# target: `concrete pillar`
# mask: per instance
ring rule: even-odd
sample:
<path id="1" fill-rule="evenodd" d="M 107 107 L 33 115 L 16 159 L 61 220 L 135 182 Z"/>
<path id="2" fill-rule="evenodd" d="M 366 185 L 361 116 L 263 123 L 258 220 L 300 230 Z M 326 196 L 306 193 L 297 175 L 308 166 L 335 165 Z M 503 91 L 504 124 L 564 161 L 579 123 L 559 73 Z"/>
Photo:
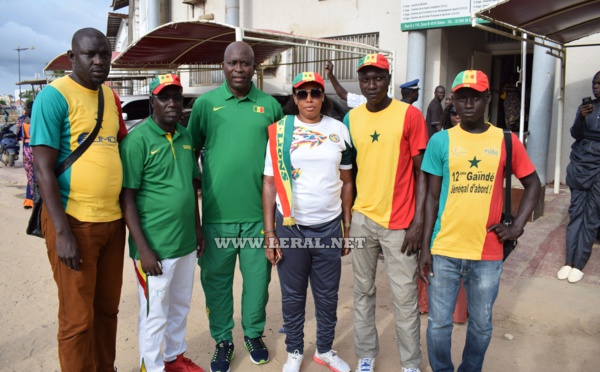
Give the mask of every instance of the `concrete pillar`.
<path id="1" fill-rule="evenodd" d="M 425 74 L 427 33 L 428 32 L 425 30 L 408 31 L 407 59 L 406 82 L 417 78 L 420 80 L 419 85 L 420 87 L 419 98 L 413 105 L 423 111 L 423 87 Z M 403 83 L 402 81 L 399 85 Z"/>
<path id="2" fill-rule="evenodd" d="M 148 0 L 146 5 L 147 29 L 146 33 L 150 32 L 160 25 L 160 0 Z"/>
<path id="3" fill-rule="evenodd" d="M 540 178 L 542 185 L 547 184 L 547 175 L 548 153 L 552 119 L 552 113 L 554 93 L 554 87 L 556 67 L 556 58 L 546 53 L 548 49 L 541 46 L 535 45 L 533 58 L 531 92 L 529 108 L 529 135 L 527 143 L 527 152 L 535 167 Z M 541 42 L 541 38 L 536 40 Z"/>
<path id="4" fill-rule="evenodd" d="M 225 23 L 231 26 L 238 27 L 240 26 L 239 22 L 240 4 L 240 0 L 225 0 Z"/>
<path id="5" fill-rule="evenodd" d="M 130 46 L 133 42 L 135 40 L 134 33 L 134 25 L 136 21 L 135 15 L 136 7 L 136 0 L 129 0 L 128 15 L 129 19 L 128 20 L 128 36 L 127 45 L 125 46 Z"/>
<path id="6" fill-rule="evenodd" d="M 159 24 L 162 25 L 168 23 L 172 21 L 171 16 L 171 4 L 170 0 L 159 0 L 160 5 L 159 6 Z"/>

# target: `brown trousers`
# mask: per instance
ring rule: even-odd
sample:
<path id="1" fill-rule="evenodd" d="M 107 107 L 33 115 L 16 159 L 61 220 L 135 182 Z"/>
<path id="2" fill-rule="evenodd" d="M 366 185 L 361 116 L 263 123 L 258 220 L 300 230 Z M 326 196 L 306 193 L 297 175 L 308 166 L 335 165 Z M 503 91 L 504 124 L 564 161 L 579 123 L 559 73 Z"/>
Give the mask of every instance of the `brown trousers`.
<path id="1" fill-rule="evenodd" d="M 81 222 L 71 216 L 67 215 L 71 230 L 78 244 L 81 262 L 79 273 L 71 270 L 59 260 L 56 251 L 56 236 L 54 227 L 46 210 L 43 207 L 41 217 L 42 231 L 46 240 L 47 251 L 54 278 L 58 288 L 59 307 L 58 312 L 58 350 L 61 370 L 67 372 L 92 371 L 114 371 L 116 347 L 117 317 L 121 291 L 124 256 L 125 234 L 125 225 L 123 219 L 104 223 Z"/>

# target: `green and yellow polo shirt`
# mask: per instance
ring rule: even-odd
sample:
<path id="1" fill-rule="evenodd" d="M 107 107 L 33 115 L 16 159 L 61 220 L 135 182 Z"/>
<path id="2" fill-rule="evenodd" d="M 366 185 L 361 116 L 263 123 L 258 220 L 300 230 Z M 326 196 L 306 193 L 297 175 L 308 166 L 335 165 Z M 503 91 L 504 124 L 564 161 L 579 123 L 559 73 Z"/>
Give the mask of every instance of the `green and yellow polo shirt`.
<path id="1" fill-rule="evenodd" d="M 120 100 L 109 87 L 101 85 L 104 102 L 103 119 L 99 133 L 88 149 L 65 171 L 57 178 L 64 212 L 82 222 L 109 222 L 119 220 L 122 216 L 119 200 L 122 182 L 122 169 L 117 140 L 122 120 L 120 112 Z M 47 146 L 58 150 L 57 164 L 63 162 L 87 137 L 94 129 L 98 115 L 98 91 L 85 88 L 66 75 L 54 81 L 43 89 L 37 97 L 32 111 L 30 146 Z"/>
<path id="2" fill-rule="evenodd" d="M 142 229 L 150 247 L 161 259 L 183 257 L 196 249 L 195 219 L 195 195 L 192 181 L 199 176 L 199 169 L 192 147 L 192 140 L 186 129 L 178 123 L 174 135 L 161 129 L 150 117 L 135 127 L 120 144 L 120 150 L 123 167 L 123 187 L 137 190 L 136 203 Z M 130 257 L 139 259 L 139 254 L 133 238 L 129 236 Z"/>

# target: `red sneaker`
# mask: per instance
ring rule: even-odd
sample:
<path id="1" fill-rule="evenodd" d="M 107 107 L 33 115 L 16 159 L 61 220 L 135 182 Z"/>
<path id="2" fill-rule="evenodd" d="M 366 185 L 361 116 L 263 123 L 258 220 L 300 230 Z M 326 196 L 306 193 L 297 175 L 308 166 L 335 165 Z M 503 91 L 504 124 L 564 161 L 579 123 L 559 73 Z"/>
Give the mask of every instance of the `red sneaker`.
<path id="1" fill-rule="evenodd" d="M 164 362 L 165 366 L 165 372 L 204 372 L 204 370 L 193 362 L 193 361 L 189 359 L 184 357 L 181 353 L 174 361 L 170 362 Z"/>

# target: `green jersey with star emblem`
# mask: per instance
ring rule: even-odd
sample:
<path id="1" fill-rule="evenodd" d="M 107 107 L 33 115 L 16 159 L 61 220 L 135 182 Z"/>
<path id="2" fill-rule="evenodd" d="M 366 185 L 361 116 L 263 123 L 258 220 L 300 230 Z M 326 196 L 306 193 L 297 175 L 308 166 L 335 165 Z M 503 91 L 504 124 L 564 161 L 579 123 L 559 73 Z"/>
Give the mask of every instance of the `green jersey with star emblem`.
<path id="1" fill-rule="evenodd" d="M 283 116 L 281 105 L 272 97 L 258 89 L 253 84 L 247 96 L 241 99 L 233 96 L 225 81 L 220 87 L 202 95 L 195 101 L 188 125 L 188 130 L 193 140 L 194 147 L 197 153 L 204 147 L 204 153 L 202 167 L 202 223 L 234 223 L 259 222 L 263 220 L 262 201 L 262 176 L 268 135 L 267 127 L 278 120 Z"/>
<path id="2" fill-rule="evenodd" d="M 489 128 L 485 132 L 476 134 L 464 131 L 459 125 L 451 129 L 434 134 L 428 144 L 422 164 L 422 170 L 433 175 L 442 177 L 438 214 L 431 241 L 431 253 L 454 258 L 476 260 L 499 260 L 503 258 L 503 246 L 495 233 L 486 231 L 490 226 L 500 222 L 503 206 L 503 193 L 504 171 L 506 157 L 503 131 L 488 123 Z M 522 144 L 512 133 L 512 172 L 518 178 L 522 178 L 534 172 L 534 167 L 530 161 Z"/>

